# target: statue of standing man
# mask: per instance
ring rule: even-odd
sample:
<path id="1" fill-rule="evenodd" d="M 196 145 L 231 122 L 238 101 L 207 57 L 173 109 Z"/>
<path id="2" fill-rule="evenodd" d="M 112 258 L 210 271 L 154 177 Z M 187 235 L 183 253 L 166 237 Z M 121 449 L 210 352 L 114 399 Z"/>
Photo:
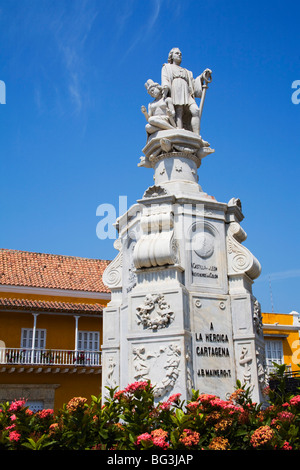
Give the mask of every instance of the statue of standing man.
<path id="1" fill-rule="evenodd" d="M 200 124 L 201 114 L 195 100 L 196 97 L 204 99 L 203 92 L 204 85 L 211 80 L 211 70 L 207 69 L 194 80 L 192 73 L 186 69 L 181 67 L 182 54 L 179 48 L 174 48 L 169 52 L 168 63 L 163 65 L 161 75 L 161 85 L 164 90 L 164 97 L 170 96 L 175 109 L 175 120 L 177 128 L 189 130 L 199 135 L 200 131 Z"/>

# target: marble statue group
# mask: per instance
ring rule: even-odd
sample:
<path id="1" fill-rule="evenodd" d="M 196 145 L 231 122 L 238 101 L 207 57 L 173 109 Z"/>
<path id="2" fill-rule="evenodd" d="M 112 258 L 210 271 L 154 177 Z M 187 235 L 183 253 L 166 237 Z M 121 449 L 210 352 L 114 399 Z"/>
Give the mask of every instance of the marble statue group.
<path id="1" fill-rule="evenodd" d="M 152 134 L 160 130 L 174 129 L 174 128 L 190 130 L 199 136 L 201 116 L 207 85 L 211 80 L 212 75 L 211 69 L 205 69 L 203 73 L 194 79 L 191 71 L 181 67 L 182 58 L 182 54 L 179 48 L 172 48 L 168 57 L 168 62 L 163 65 L 161 73 L 161 84 L 157 83 L 150 79 L 145 84 L 147 91 L 154 100 L 148 107 L 148 113 L 144 105 L 141 109 L 147 120 L 146 130 L 148 135 Z M 197 104 L 195 98 L 201 98 L 201 103 L 199 108 Z"/>

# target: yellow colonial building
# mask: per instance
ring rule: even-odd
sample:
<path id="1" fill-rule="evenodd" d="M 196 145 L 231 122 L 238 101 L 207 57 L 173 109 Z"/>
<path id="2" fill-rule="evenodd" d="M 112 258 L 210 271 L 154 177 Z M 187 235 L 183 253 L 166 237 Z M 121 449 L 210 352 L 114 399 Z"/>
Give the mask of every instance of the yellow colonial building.
<path id="1" fill-rule="evenodd" d="M 110 292 L 103 283 L 102 276 L 110 261 L 59 255 L 0 249 L 0 402 L 24 398 L 32 410 L 47 408 L 59 409 L 74 396 L 82 396 L 89 399 L 91 395 L 101 395 L 101 385 L 102 312 L 110 299 Z M 271 313 L 262 313 L 263 327 L 266 348 L 267 372 L 273 371 L 273 363 L 286 364 L 291 372 L 299 372 L 300 356 L 300 330 L 299 313 L 293 311 L 287 314 Z"/>
<path id="2" fill-rule="evenodd" d="M 0 402 L 23 398 L 27 399 L 27 403 L 32 410 L 47 408 L 58 409 L 75 396 L 82 396 L 89 399 L 92 394 L 98 396 L 101 392 L 101 362 L 100 349 L 102 341 L 102 312 L 110 298 L 110 293 L 102 281 L 102 274 L 110 261 L 13 250 L 0 249 Z"/>
<path id="3" fill-rule="evenodd" d="M 278 364 L 286 364 L 290 372 L 295 373 L 299 373 L 300 357 L 300 348 L 299 335 L 300 331 L 299 312 L 293 311 L 290 313 L 263 313 L 263 332 L 265 341 L 267 369 L 268 372 L 272 372 L 274 368 L 273 363 L 274 362 Z"/>

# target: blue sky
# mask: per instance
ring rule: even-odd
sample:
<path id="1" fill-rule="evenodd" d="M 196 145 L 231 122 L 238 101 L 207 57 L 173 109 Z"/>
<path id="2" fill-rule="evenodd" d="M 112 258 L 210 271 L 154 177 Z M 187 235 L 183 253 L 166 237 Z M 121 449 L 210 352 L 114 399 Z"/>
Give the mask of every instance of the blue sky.
<path id="1" fill-rule="evenodd" d="M 233 197 L 240 197 L 245 217 L 242 225 L 248 236 L 244 244 L 261 261 L 262 273 L 253 288 L 265 312 L 272 310 L 270 280 L 274 312 L 299 311 L 300 266 L 299 261 L 299 204 L 300 106 L 292 103 L 292 83 L 300 78 L 299 20 L 300 6 L 296 1 L 148 0 L 0 0 L 0 79 L 6 83 L 6 105 L 0 105 L 1 146 L 0 225 L 0 246 L 6 248 L 95 258 L 114 259 L 113 239 L 101 240 L 96 236 L 97 206 L 106 203 L 118 207 L 119 196 L 126 196 L 129 208 L 153 182 L 153 170 L 137 167 L 145 142 L 145 121 L 139 107 L 150 102 L 143 83 L 149 78 L 159 81 L 161 68 L 173 46 L 180 47 L 183 54 L 183 65 L 197 75 L 207 67 L 213 70 L 213 81 L 208 91 L 203 114 L 201 134 L 215 150 L 215 154 L 206 158 L 199 171 L 199 181 L 205 192 L 226 203 Z"/>

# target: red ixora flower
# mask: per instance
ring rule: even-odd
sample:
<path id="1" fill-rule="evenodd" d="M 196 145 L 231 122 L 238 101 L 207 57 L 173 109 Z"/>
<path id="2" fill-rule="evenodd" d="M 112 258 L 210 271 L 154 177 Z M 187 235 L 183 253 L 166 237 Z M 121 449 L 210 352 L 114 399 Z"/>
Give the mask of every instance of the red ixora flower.
<path id="1" fill-rule="evenodd" d="M 295 406 L 300 405 L 300 395 L 297 395 L 291 398 L 289 403 L 291 404 L 289 405 Z"/>
<path id="2" fill-rule="evenodd" d="M 171 403 L 175 403 L 178 402 L 180 397 L 181 397 L 181 393 L 177 393 L 172 395 L 167 399 L 167 402 Z"/>
<path id="3" fill-rule="evenodd" d="M 164 410 L 168 410 L 166 411 L 170 410 L 171 406 L 171 403 L 167 401 L 166 402 L 162 402 L 159 406 L 159 409 Z"/>
<path id="4" fill-rule="evenodd" d="M 152 441 L 154 445 L 163 449 L 167 449 L 169 446 L 169 444 L 166 440 L 168 436 L 168 432 L 160 428 L 160 429 L 153 430 L 151 433 Z"/>
<path id="5" fill-rule="evenodd" d="M 272 429 L 267 425 L 258 428 L 254 431 L 252 435 L 250 440 L 250 444 L 255 448 L 269 444 L 272 440 L 274 436 L 274 433 Z"/>
<path id="6" fill-rule="evenodd" d="M 283 450 L 292 450 L 292 446 L 290 445 L 288 441 L 285 441 L 285 442 L 282 447 Z"/>
<path id="7" fill-rule="evenodd" d="M 140 382 L 135 382 L 131 384 L 128 385 L 124 390 L 125 393 L 133 393 L 137 391 L 143 391 L 148 386 L 148 382 L 147 381 L 144 381 Z"/>
<path id="8" fill-rule="evenodd" d="M 190 411 L 195 411 L 199 406 L 200 405 L 198 401 L 194 401 L 189 403 L 186 405 L 186 408 Z"/>
<path id="9" fill-rule="evenodd" d="M 152 439 L 151 434 L 150 434 L 146 432 L 142 434 L 137 437 L 136 445 L 138 445 L 142 442 L 140 441 L 151 441 Z"/>
<path id="10" fill-rule="evenodd" d="M 53 409 L 44 409 L 39 411 L 35 414 L 39 417 L 43 419 L 46 418 L 47 418 L 52 416 L 54 412 Z"/>
<path id="11" fill-rule="evenodd" d="M 140 441 L 152 442 L 154 446 L 159 447 L 162 449 L 166 449 L 169 447 L 169 443 L 166 440 L 168 436 L 168 432 L 160 428 L 155 430 L 151 431 L 151 434 L 150 434 L 146 432 L 138 436 L 135 444 L 138 445 L 142 442 Z"/>
<path id="12" fill-rule="evenodd" d="M 9 434 L 9 440 L 12 441 L 18 442 L 19 441 L 21 436 L 18 432 L 14 431 L 11 431 Z"/>
<path id="13" fill-rule="evenodd" d="M 185 447 L 190 448 L 197 445 L 198 444 L 200 439 L 200 435 L 198 432 L 190 430 L 191 429 L 184 429 L 183 432 L 180 437 L 179 442 L 181 442 Z"/>
<path id="14" fill-rule="evenodd" d="M 278 419 L 285 422 L 290 422 L 294 420 L 295 416 L 293 413 L 286 411 L 282 411 L 277 414 L 277 419 Z"/>
<path id="15" fill-rule="evenodd" d="M 116 392 L 115 393 L 113 397 L 114 399 L 118 399 L 118 400 L 122 398 L 123 398 L 124 394 L 124 390 L 120 390 Z"/>
<path id="16" fill-rule="evenodd" d="M 215 400 L 217 397 L 215 395 L 207 394 L 202 394 L 196 399 L 199 401 L 203 404 L 207 404 L 211 402 L 209 401 Z"/>
<path id="17" fill-rule="evenodd" d="M 26 401 L 24 400 L 14 400 L 16 401 L 12 402 L 9 408 L 9 411 L 15 412 L 20 410 L 25 405 Z"/>

